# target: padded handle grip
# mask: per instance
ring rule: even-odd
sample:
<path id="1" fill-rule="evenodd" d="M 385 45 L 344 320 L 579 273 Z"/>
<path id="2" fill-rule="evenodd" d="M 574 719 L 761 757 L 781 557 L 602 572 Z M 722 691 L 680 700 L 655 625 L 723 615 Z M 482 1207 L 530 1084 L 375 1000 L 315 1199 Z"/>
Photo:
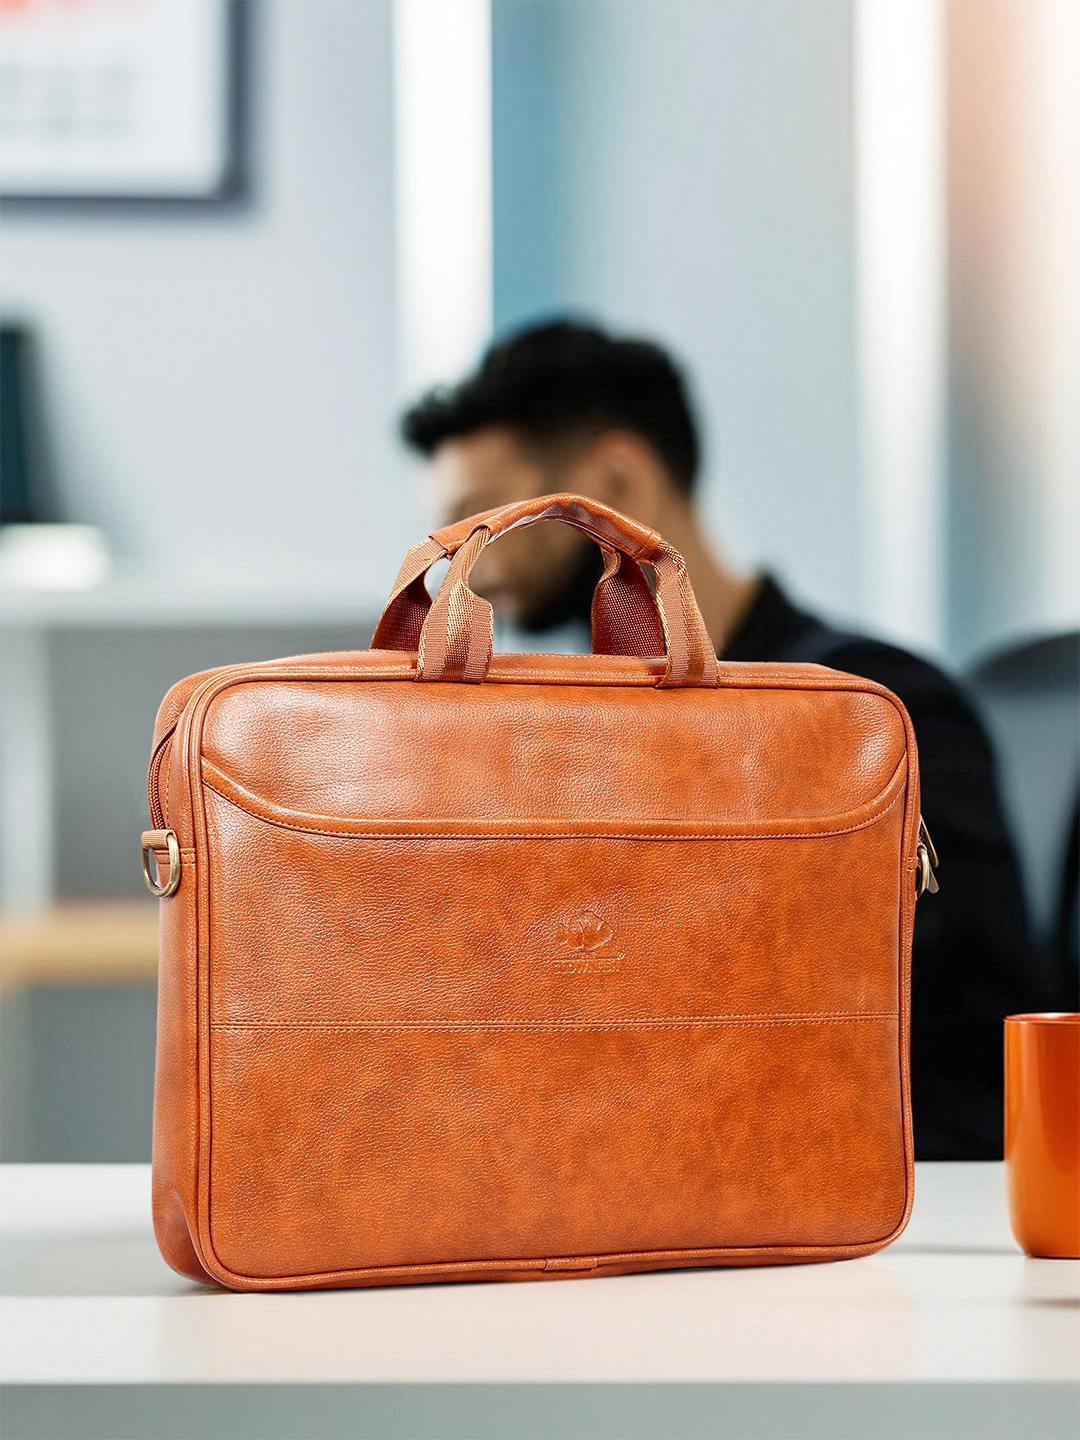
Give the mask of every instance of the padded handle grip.
<path id="1" fill-rule="evenodd" d="M 655 532 L 597 501 L 573 494 L 558 494 L 500 507 L 434 532 L 429 540 L 409 551 L 372 642 L 375 648 L 412 649 L 407 642 L 418 627 L 418 680 L 479 682 L 485 678 L 493 649 L 492 607 L 469 588 L 468 579 L 473 564 L 490 541 L 506 531 L 547 520 L 562 520 L 594 538 L 604 551 L 605 567 L 593 601 L 594 652 L 634 654 L 649 658 L 666 648 L 668 662 L 660 686 L 714 686 L 717 682 L 716 658 L 695 601 L 682 557 Z M 432 562 L 452 555 L 452 564 L 433 603 L 429 600 L 422 580 Z M 654 599 L 640 564 L 651 564 L 657 577 Z"/>
<path id="2" fill-rule="evenodd" d="M 648 562 L 657 548 L 664 543 L 660 535 L 601 502 L 572 493 L 561 493 L 531 499 L 490 510 L 431 533 L 432 539 L 443 545 L 448 555 L 452 555 L 482 526 L 488 530 L 492 538 L 522 526 L 548 520 L 561 520 L 589 535 L 602 545 L 607 545 L 636 560 Z"/>

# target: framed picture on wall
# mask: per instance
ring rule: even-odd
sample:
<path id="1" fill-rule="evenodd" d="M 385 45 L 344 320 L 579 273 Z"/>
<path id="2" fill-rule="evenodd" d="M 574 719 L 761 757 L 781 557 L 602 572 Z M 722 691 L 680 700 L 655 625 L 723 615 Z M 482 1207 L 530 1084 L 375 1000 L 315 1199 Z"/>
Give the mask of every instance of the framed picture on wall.
<path id="1" fill-rule="evenodd" d="M 0 0 L 0 200 L 20 203 L 216 202 L 236 197 L 242 188 L 241 137 L 245 0 Z"/>

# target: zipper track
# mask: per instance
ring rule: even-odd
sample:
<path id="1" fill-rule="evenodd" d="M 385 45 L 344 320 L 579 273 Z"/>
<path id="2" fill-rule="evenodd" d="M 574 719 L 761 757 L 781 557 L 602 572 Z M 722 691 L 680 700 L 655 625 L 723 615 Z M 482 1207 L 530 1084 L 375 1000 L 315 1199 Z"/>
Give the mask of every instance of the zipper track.
<path id="1" fill-rule="evenodd" d="M 175 725 L 160 740 L 153 753 L 148 770 L 148 806 L 153 829 L 167 829 L 167 821 L 160 797 L 160 774 L 165 754 L 175 732 Z"/>

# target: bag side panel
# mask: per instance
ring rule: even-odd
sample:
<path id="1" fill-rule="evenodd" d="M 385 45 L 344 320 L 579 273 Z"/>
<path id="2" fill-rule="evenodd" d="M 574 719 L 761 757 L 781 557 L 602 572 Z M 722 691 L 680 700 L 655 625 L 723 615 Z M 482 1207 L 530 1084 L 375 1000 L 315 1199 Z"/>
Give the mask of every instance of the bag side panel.
<path id="1" fill-rule="evenodd" d="M 159 804 L 164 825 L 176 832 L 181 852 L 181 883 L 173 895 L 160 901 L 158 989 L 152 1164 L 152 1203 L 155 1234 L 163 1257 L 172 1268 L 191 1279 L 207 1282 L 213 1279 L 202 1261 L 198 1238 L 198 1177 L 200 1133 L 198 951 L 198 874 L 184 751 L 186 736 L 185 714 L 166 704 L 165 724 L 176 728 L 152 777 L 152 804 Z M 190 699 L 193 685 L 216 673 L 208 672 L 173 688 L 170 697 L 181 691 Z"/>
<path id="2" fill-rule="evenodd" d="M 173 1269 L 195 1280 L 210 1280 L 196 1247 L 196 1201 L 198 1170 L 198 1058 L 194 849 L 182 849 L 183 881 L 177 893 L 161 902 L 157 1034 L 152 1161 L 154 1230 L 161 1253 Z"/>

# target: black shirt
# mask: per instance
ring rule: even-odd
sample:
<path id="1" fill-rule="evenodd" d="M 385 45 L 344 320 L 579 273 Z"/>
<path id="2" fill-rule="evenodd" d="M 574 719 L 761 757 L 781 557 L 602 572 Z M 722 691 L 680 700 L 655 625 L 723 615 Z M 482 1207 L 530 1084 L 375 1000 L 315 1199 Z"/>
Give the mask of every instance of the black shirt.
<path id="1" fill-rule="evenodd" d="M 775 581 L 766 576 L 753 603 L 720 658 L 733 661 L 817 663 L 879 682 L 901 698 L 913 722 L 919 753 L 922 811 L 939 855 L 939 893 L 921 898 L 915 918 L 912 970 L 911 1072 L 915 1151 L 919 1159 L 990 1159 L 1002 1156 L 1004 1015 L 1043 1007 L 1045 986 L 1030 938 L 1018 867 L 999 799 L 991 748 L 978 718 L 957 684 L 934 666 L 897 647 L 834 628 L 792 605 Z"/>

